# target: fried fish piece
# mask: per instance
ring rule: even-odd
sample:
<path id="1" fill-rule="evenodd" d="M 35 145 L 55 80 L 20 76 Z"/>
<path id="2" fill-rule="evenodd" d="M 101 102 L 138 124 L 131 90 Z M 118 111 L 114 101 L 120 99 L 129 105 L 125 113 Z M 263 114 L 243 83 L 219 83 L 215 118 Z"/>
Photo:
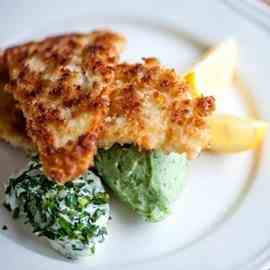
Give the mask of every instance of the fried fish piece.
<path id="1" fill-rule="evenodd" d="M 189 159 L 195 159 L 203 148 L 207 147 L 209 143 L 210 137 L 206 119 L 215 110 L 215 101 L 213 97 L 203 97 L 193 98 L 189 84 L 172 69 L 165 68 L 160 65 L 157 59 L 153 58 L 144 59 L 144 63 L 134 64 L 129 64 L 125 63 L 117 65 L 115 72 L 115 85 L 110 97 L 111 102 L 109 116 L 105 119 L 106 125 L 98 142 L 98 146 L 104 148 L 108 148 L 116 143 L 122 144 L 131 143 L 136 144 L 139 148 L 148 150 L 157 149 L 167 152 L 171 152 L 186 153 Z"/>
<path id="2" fill-rule="evenodd" d="M 75 178 L 85 172 L 92 163 L 96 148 L 96 141 L 104 124 L 104 118 L 107 114 L 109 106 L 109 94 L 111 90 L 110 86 L 114 78 L 113 68 L 119 60 L 119 55 L 126 41 L 122 35 L 108 31 L 96 31 L 88 34 L 71 34 L 47 38 L 39 42 L 32 42 L 5 50 L 1 62 L 8 72 L 9 80 L 5 87 L 5 91 L 11 93 L 21 109 L 26 120 L 27 133 L 37 149 L 46 174 L 53 179 L 59 182 L 64 182 Z"/>
<path id="3" fill-rule="evenodd" d="M 211 97 L 192 99 L 190 93 L 192 92 L 186 82 L 172 70 L 166 69 L 161 67 L 155 59 L 147 59 L 145 64 L 121 64 L 117 66 L 116 71 L 115 89 L 110 96 L 111 100 L 109 115 L 105 118 L 106 125 L 98 141 L 99 147 L 108 148 L 115 143 L 125 144 L 128 143 L 133 143 L 144 149 L 153 149 L 157 148 L 168 152 L 172 151 L 187 152 L 189 157 L 193 158 L 199 153 L 201 148 L 206 148 L 209 141 L 209 134 L 206 125 L 205 117 L 214 109 L 214 99 Z M 16 106 L 16 102 L 10 94 L 1 92 L 0 88 L 0 111 L 6 110 L 13 113 L 0 115 L 0 137 L 14 145 L 22 148 L 26 150 L 33 149 L 32 143 L 26 134 L 25 127 L 25 120 L 19 110 Z M 11 127 L 21 127 L 15 129 Z"/>
<path id="4" fill-rule="evenodd" d="M 41 48 L 43 43 L 38 43 L 38 51 L 31 52 L 28 48 L 21 67 L 21 60 L 14 61 L 14 55 L 6 52 L 6 63 L 8 63 L 11 80 L 8 85 L 7 90 L 12 93 L 20 105 L 27 120 L 28 132 L 34 143 L 38 148 L 46 174 L 58 181 L 65 182 L 82 173 L 91 163 L 96 150 L 95 142 L 100 147 L 107 148 L 116 143 L 124 144 L 129 143 L 135 144 L 142 149 L 157 149 L 167 152 L 186 152 L 190 159 L 194 159 L 209 142 L 209 134 L 206 119 L 215 108 L 215 102 L 213 97 L 205 97 L 193 98 L 189 86 L 182 77 L 176 74 L 175 70 L 162 67 L 156 59 L 152 58 L 145 59 L 144 63 L 134 64 L 117 64 L 117 57 L 109 61 L 105 61 L 108 51 L 104 50 L 104 44 L 100 47 L 93 42 L 91 46 L 83 49 L 84 53 L 80 54 L 82 60 L 76 62 L 76 69 L 72 68 L 71 76 L 60 73 L 60 82 L 58 76 L 59 70 L 55 66 L 55 58 L 44 58 L 45 52 Z M 120 38 L 121 42 L 109 46 L 109 52 L 119 54 L 124 40 Z M 91 76 L 84 77 L 82 86 L 74 88 L 78 79 L 77 76 L 90 71 Z M 39 66 L 41 62 L 46 64 L 45 69 L 38 72 L 30 66 Z M 47 50 L 52 51 L 52 44 L 47 46 Z M 28 78 L 24 75 L 25 65 Z M 96 81 L 89 83 L 89 78 Z M 70 57 L 74 58 L 73 50 Z M 63 70 L 70 70 L 70 66 Z M 38 79 L 36 84 L 36 72 Z M 86 83 L 87 87 L 83 87 Z"/>

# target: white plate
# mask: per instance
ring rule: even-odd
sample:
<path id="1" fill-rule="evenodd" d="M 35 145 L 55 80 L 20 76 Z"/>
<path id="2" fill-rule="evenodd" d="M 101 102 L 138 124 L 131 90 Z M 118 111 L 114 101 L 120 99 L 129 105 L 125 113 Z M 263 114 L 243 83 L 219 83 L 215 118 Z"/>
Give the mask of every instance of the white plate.
<path id="1" fill-rule="evenodd" d="M 75 269 L 79 270 L 90 269 L 163 269 L 167 267 L 171 269 L 205 270 L 216 269 L 256 269 L 263 264 L 270 254 L 270 230 L 269 197 L 270 189 L 269 172 L 270 158 L 267 152 L 270 142 L 269 136 L 260 151 L 223 156 L 204 154 L 197 160 L 193 162 L 188 183 L 181 197 L 174 206 L 174 214 L 160 224 L 147 224 L 115 200 L 112 206 L 113 219 L 110 223 L 110 235 L 106 242 L 97 251 L 97 255 L 77 263 L 72 263 L 62 258 L 47 247 L 43 241 L 34 237 L 20 225 L 15 224 L 4 209 L 0 208 L 0 226 L 7 224 L 9 231 L 0 231 L 0 268 L 4 270 L 53 269 L 64 270 Z M 144 56 L 157 56 L 163 64 L 176 68 L 181 72 L 200 56 L 206 48 L 229 36 L 234 36 L 239 42 L 241 50 L 239 70 L 241 74 L 241 80 L 234 89 L 229 89 L 218 98 L 221 110 L 240 115 L 253 115 L 259 112 L 263 119 L 270 120 L 270 106 L 269 79 L 270 61 L 269 54 L 270 38 L 266 28 L 262 28 L 254 22 L 237 13 L 226 2 L 218 1 L 92 1 L 0 1 L 0 46 L 3 47 L 21 41 L 41 37 L 53 33 L 78 30 L 88 31 L 98 27 L 108 27 L 124 33 L 128 38 L 128 47 L 123 58 L 129 61 L 137 61 Z M 1 182 L 2 188 L 8 175 L 25 164 L 24 154 L 2 143 L 0 149 Z M 247 88 L 251 89 L 252 95 L 245 95 Z M 243 92 L 236 91 L 240 84 Z"/>

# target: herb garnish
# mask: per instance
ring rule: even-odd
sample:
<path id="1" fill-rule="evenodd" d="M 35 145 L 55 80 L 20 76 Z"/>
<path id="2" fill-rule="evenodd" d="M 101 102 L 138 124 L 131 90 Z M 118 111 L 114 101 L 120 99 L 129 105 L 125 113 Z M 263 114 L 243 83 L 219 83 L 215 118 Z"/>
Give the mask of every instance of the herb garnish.
<path id="1" fill-rule="evenodd" d="M 2 230 L 8 230 L 8 227 L 5 225 L 3 225 L 2 228 Z"/>
<path id="2" fill-rule="evenodd" d="M 39 236 L 44 236 L 51 240 L 57 241 L 62 248 L 66 242 L 70 249 L 75 252 L 87 250 L 91 253 L 95 250 L 95 243 L 103 241 L 106 234 L 107 234 L 106 223 L 109 217 L 109 210 L 108 206 L 109 196 L 104 190 L 98 177 L 93 172 L 89 171 L 84 175 L 71 182 L 61 185 L 51 181 L 43 174 L 42 167 L 38 159 L 34 158 L 28 165 L 27 168 L 18 175 L 10 177 L 9 185 L 6 190 L 7 199 L 5 205 L 7 208 L 11 209 L 14 218 L 21 216 L 24 218 L 25 222 L 31 225 L 35 234 Z M 74 257 L 71 251 L 65 254 L 68 257 Z M 11 204 L 15 197 L 16 206 Z"/>

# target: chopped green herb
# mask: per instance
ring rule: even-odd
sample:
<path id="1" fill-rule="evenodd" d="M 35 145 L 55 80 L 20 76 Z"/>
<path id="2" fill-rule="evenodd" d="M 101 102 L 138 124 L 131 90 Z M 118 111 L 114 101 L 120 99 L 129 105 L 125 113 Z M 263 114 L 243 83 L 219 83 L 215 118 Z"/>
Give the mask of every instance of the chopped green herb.
<path id="1" fill-rule="evenodd" d="M 11 211 L 11 208 L 9 204 L 5 203 L 3 203 L 3 206 L 9 211 Z"/>
<path id="2" fill-rule="evenodd" d="M 92 246 L 91 249 L 91 251 L 94 255 L 95 251 L 95 246 Z"/>
<path id="3" fill-rule="evenodd" d="M 65 197 L 65 201 L 67 205 L 67 206 L 71 207 L 75 207 L 76 206 L 78 202 L 77 197 L 75 194 L 69 194 Z"/>
<path id="4" fill-rule="evenodd" d="M 86 197 L 81 197 L 79 198 L 78 199 L 79 205 L 82 209 L 83 208 L 87 205 L 89 204 L 89 199 Z"/>
<path id="5" fill-rule="evenodd" d="M 8 227 L 5 225 L 3 225 L 2 230 L 8 230 Z"/>
<path id="6" fill-rule="evenodd" d="M 16 219 L 19 217 L 20 209 L 19 207 L 18 207 L 14 209 L 12 216 L 15 220 Z"/>
<path id="7" fill-rule="evenodd" d="M 21 216 L 24 218 L 24 222 L 32 225 L 33 233 L 39 236 L 44 236 L 48 238 L 53 247 L 69 258 L 76 258 L 82 254 L 91 254 L 95 249 L 95 244 L 104 241 L 104 228 L 106 229 L 106 223 L 109 217 L 109 196 L 104 190 L 100 180 L 93 172 L 89 171 L 84 175 L 71 182 L 61 185 L 51 181 L 43 174 L 42 168 L 40 162 L 35 157 L 19 175 L 10 177 L 9 181 L 9 185 L 6 191 L 6 200 L 5 207 L 11 210 L 14 218 Z"/>
<path id="8" fill-rule="evenodd" d="M 93 203 L 98 205 L 101 204 L 108 203 L 109 201 L 109 195 L 106 193 L 105 193 L 99 192 L 101 193 L 97 193 L 95 197 L 92 200 Z"/>

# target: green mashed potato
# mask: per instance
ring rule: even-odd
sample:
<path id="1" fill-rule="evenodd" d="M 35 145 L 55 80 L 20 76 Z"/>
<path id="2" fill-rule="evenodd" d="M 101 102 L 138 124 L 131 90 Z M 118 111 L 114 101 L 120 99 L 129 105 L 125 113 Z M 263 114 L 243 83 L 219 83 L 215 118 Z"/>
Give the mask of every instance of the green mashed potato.
<path id="1" fill-rule="evenodd" d="M 66 257 L 71 259 L 75 259 L 89 255 L 94 254 L 96 245 L 104 241 L 107 234 L 107 224 L 109 217 L 109 213 L 108 194 L 106 193 L 100 180 L 95 174 L 89 171 L 84 175 L 64 185 L 57 184 L 49 180 L 43 173 L 41 165 L 37 159 L 34 159 L 28 163 L 26 168 L 18 174 L 9 178 L 9 184 L 6 190 L 6 205 L 12 212 L 15 218 L 20 216 L 24 221 L 32 226 L 34 234 L 47 238 L 52 247 Z"/>
<path id="2" fill-rule="evenodd" d="M 184 182 L 188 167 L 188 162 L 184 154 L 181 155 L 173 153 L 167 155 L 157 151 L 140 152 L 136 147 L 131 145 L 125 146 L 114 145 L 113 147 L 107 150 L 99 150 L 96 160 L 96 168 L 98 173 L 104 181 L 114 192 L 119 198 L 133 209 L 147 221 L 152 222 L 157 222 L 165 218 L 170 212 L 171 203 L 176 200 L 183 187 Z"/>

